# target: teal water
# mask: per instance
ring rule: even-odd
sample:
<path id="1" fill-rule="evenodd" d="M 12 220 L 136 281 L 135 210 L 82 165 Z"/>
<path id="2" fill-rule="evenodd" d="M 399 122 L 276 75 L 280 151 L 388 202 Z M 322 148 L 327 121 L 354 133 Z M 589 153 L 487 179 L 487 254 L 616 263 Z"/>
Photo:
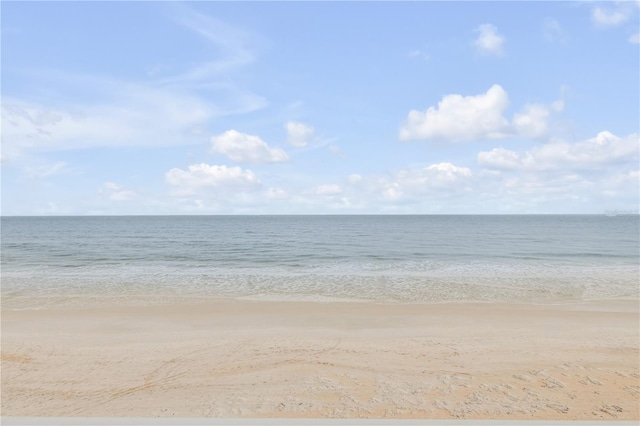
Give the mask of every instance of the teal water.
<path id="1" fill-rule="evenodd" d="M 492 301 L 548 303 L 611 298 L 638 298 L 640 273 L 640 221 L 638 216 L 572 215 L 494 216 L 181 216 L 85 217 L 2 217 L 1 222 L 1 279 L 3 300 L 20 300 L 35 308 L 51 300 L 67 297 L 79 304 L 91 298 L 115 298 L 134 301 L 156 297 L 164 302 L 185 298 L 240 298 L 274 300 L 349 300 L 383 302 L 409 302 Z"/>

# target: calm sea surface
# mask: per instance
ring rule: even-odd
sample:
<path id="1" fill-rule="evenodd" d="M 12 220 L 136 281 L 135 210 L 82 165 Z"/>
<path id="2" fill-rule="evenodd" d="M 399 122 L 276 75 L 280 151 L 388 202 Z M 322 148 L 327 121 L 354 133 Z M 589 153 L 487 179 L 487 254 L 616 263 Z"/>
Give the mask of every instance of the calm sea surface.
<path id="1" fill-rule="evenodd" d="M 639 294 L 640 265 L 639 216 L 571 215 L 537 216 L 199 216 L 95 217 L 2 217 L 1 222 L 1 282 L 4 307 L 38 308 L 55 304 L 80 305 L 105 300 L 136 304 L 219 298 L 267 300 L 341 300 L 387 302 L 505 301 L 549 303 L 608 298 L 637 298 Z"/>

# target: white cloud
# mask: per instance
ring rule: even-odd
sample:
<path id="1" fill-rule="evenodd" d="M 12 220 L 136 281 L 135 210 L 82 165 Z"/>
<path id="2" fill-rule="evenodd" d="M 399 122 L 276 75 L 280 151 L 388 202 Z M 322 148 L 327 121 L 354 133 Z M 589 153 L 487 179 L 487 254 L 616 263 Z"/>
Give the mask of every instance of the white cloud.
<path id="1" fill-rule="evenodd" d="M 409 206 L 429 205 L 434 199 L 449 199 L 457 194 L 468 192 L 473 184 L 473 175 L 470 169 L 463 167 L 459 167 L 447 162 L 443 162 L 419 168 L 403 168 L 383 176 L 364 176 L 357 174 L 352 174 L 346 177 L 343 185 L 322 185 L 306 192 L 298 200 L 319 209 L 374 211 L 384 212 L 395 211 L 412 211 L 405 209 Z M 427 210 L 432 211 L 434 206 L 430 206 Z"/>
<path id="2" fill-rule="evenodd" d="M 127 189 L 122 186 L 112 182 L 105 182 L 102 188 L 98 192 L 102 194 L 106 194 L 110 200 L 115 201 L 125 201 L 134 199 L 137 195 L 134 191 Z"/>
<path id="3" fill-rule="evenodd" d="M 347 179 L 350 184 L 355 184 L 361 182 L 363 178 L 362 177 L 361 175 L 357 174 L 350 174 Z"/>
<path id="4" fill-rule="evenodd" d="M 486 93 L 473 96 L 464 96 L 457 94 L 445 95 L 436 107 L 430 107 L 425 111 L 411 110 L 407 120 L 400 129 L 399 138 L 404 141 L 413 140 L 442 140 L 455 142 L 460 141 L 498 139 L 515 136 L 534 138 L 542 136 L 548 131 L 548 122 L 551 112 L 560 112 L 563 108 L 563 101 L 556 101 L 550 106 L 538 104 L 525 104 L 523 111 L 515 114 L 512 122 L 506 119 L 503 114 L 509 104 L 508 93 L 499 85 L 495 84 Z"/>
<path id="5" fill-rule="evenodd" d="M 256 61 L 255 46 L 258 38 L 213 18 L 196 12 L 184 5 L 174 7 L 176 20 L 198 35 L 216 49 L 218 59 L 212 62 L 196 63 L 189 68 L 171 75 L 154 78 L 148 82 L 129 81 L 120 79 L 67 73 L 54 70 L 29 70 L 23 73 L 23 86 L 32 88 L 23 98 L 2 98 L 2 117 L 3 149 L 9 158 L 14 158 L 25 151 L 48 151 L 112 146 L 193 144 L 200 139 L 194 130 L 205 126 L 211 119 L 229 115 L 247 113 L 264 107 L 267 103 L 264 98 L 235 84 L 234 78 L 241 70 Z M 63 103 L 52 100 L 68 98 L 68 93 L 82 93 L 85 100 Z M 37 102 L 24 100 L 28 97 L 47 100 Z M 173 69 L 159 64 L 158 70 Z M 42 97 L 41 93 L 47 93 L 48 98 Z"/>
<path id="6" fill-rule="evenodd" d="M 204 163 L 188 165 L 188 170 L 184 170 L 177 168 L 172 169 L 165 174 L 165 180 L 168 184 L 177 188 L 176 195 L 189 195 L 194 194 L 200 189 L 217 189 L 224 190 L 229 189 L 233 190 L 252 189 L 260 186 L 261 182 L 251 170 L 244 170 L 239 167 L 228 167 L 224 165 L 211 165 Z"/>
<path id="7" fill-rule="evenodd" d="M 505 42 L 505 38 L 498 34 L 497 27 L 490 24 L 482 24 L 476 30 L 479 34 L 478 38 L 474 42 L 477 52 L 484 55 L 490 55 L 501 56 L 503 53 L 503 46 Z"/>
<path id="8" fill-rule="evenodd" d="M 624 199 L 628 193 L 635 195 L 637 197 L 640 187 L 640 170 L 632 170 L 617 173 L 607 177 L 601 181 L 604 189 L 602 193 L 605 197 L 610 198 L 619 197 Z M 633 192 L 629 191 L 630 188 L 634 190 Z"/>
<path id="9" fill-rule="evenodd" d="M 347 211 L 412 213 L 421 212 L 493 213 L 500 212 L 543 213 L 598 212 L 604 199 L 622 206 L 637 204 L 638 176 L 638 135 L 620 139 L 608 132 L 603 132 L 591 139 L 563 148 L 563 143 L 557 142 L 529 151 L 517 152 L 499 148 L 478 155 L 481 168 L 477 171 L 447 161 L 420 167 L 403 168 L 384 175 L 349 174 L 340 185 L 320 185 L 290 198 L 292 209 L 300 208 L 304 211 Z"/>
<path id="10" fill-rule="evenodd" d="M 628 42 L 634 44 L 640 44 L 640 33 L 635 33 L 628 38 Z"/>
<path id="11" fill-rule="evenodd" d="M 520 152 L 499 148 L 478 155 L 479 171 L 447 162 L 442 162 L 421 167 L 407 167 L 382 176 L 365 176 L 353 174 L 345 177 L 343 186 L 330 197 L 312 197 L 317 193 L 311 190 L 301 202 L 315 209 L 380 212 L 457 212 L 494 213 L 499 212 L 542 213 L 599 212 L 604 199 L 625 206 L 638 204 L 638 135 L 620 139 L 608 132 L 602 132 L 593 138 L 567 147 L 558 141 L 536 149 Z"/>
<path id="12" fill-rule="evenodd" d="M 314 193 L 318 195 L 328 195 L 326 196 L 336 195 L 342 193 L 342 189 L 340 185 L 334 184 L 329 184 L 327 185 L 321 185 L 317 186 L 314 190 Z"/>
<path id="13" fill-rule="evenodd" d="M 174 207 L 184 212 L 267 213 L 320 213 L 343 212 L 388 213 L 550 213 L 599 212 L 606 208 L 631 208 L 638 203 L 638 135 L 618 137 L 609 132 L 602 132 L 591 139 L 571 144 L 557 141 L 519 151 L 500 148 L 478 153 L 478 170 L 445 161 L 417 167 L 406 167 L 381 175 L 365 175 L 353 173 L 334 183 L 298 187 L 294 184 L 281 186 L 266 182 L 264 186 L 251 171 L 236 167 L 196 164 L 189 166 L 188 170 L 174 169 L 166 173 L 166 181 L 170 188 Z M 110 188 L 114 190 L 125 189 L 114 183 Z"/>
<path id="14" fill-rule="evenodd" d="M 303 123 L 290 121 L 285 124 L 285 126 L 287 133 L 287 143 L 293 146 L 298 147 L 303 147 L 307 145 L 313 137 L 315 131 L 313 127 Z"/>
<path id="15" fill-rule="evenodd" d="M 598 6 L 593 8 L 591 16 L 592 20 L 597 26 L 604 27 L 613 27 L 622 24 L 630 18 L 631 8 L 619 5 L 605 9 Z"/>
<path id="16" fill-rule="evenodd" d="M 404 169 L 396 172 L 391 181 L 391 188 L 399 189 L 403 192 L 421 192 L 426 190 L 441 189 L 452 189 L 467 178 L 472 176 L 471 170 L 463 167 L 458 167 L 447 161 L 442 163 L 434 164 L 421 169 Z"/>
<path id="17" fill-rule="evenodd" d="M 501 148 L 496 148 L 490 151 L 478 153 L 478 163 L 483 167 L 496 170 L 525 170 L 533 171 L 556 170 L 585 170 L 609 166 L 621 162 L 633 162 L 637 164 L 640 141 L 636 133 L 622 138 L 604 130 L 595 137 L 585 141 L 571 144 L 561 141 L 554 141 L 521 153 Z"/>
<path id="18" fill-rule="evenodd" d="M 553 167 L 560 168 L 591 168 L 623 161 L 638 161 L 638 151 L 640 141 L 637 134 L 631 134 L 623 139 L 607 131 L 603 131 L 593 138 L 573 144 L 562 142 L 549 143 L 531 151 L 534 160 L 543 168 Z"/>
<path id="19" fill-rule="evenodd" d="M 504 129 L 509 124 L 502 114 L 509 102 L 507 94 L 500 85 L 494 85 L 484 94 L 463 97 L 457 94 L 445 95 L 438 104 L 437 108 L 431 107 L 424 112 L 415 110 L 410 111 L 407 122 L 400 131 L 400 140 L 425 139 L 468 140 L 468 139 L 483 138 L 495 139 L 503 136 Z"/>
<path id="20" fill-rule="evenodd" d="M 509 170 L 516 169 L 520 164 L 520 155 L 513 151 L 502 148 L 495 148 L 487 152 L 479 152 L 477 156 L 478 162 L 481 166 L 496 170 Z"/>
<path id="21" fill-rule="evenodd" d="M 448 162 L 443 162 L 445 163 L 440 163 L 431 165 L 426 168 L 427 171 L 435 173 L 438 179 L 444 179 L 449 181 L 457 179 L 459 177 L 466 177 L 471 176 L 471 171 L 467 168 L 454 166 L 454 165 Z"/>
<path id="22" fill-rule="evenodd" d="M 320 185 L 305 193 L 304 202 L 323 208 L 328 204 L 333 209 L 364 209 L 371 208 L 385 211 L 393 206 L 401 206 L 422 204 L 436 198 L 440 199 L 450 197 L 461 192 L 468 191 L 473 183 L 473 175 L 470 169 L 453 165 L 447 162 L 443 162 L 419 168 L 412 167 L 400 169 L 386 175 L 376 176 L 363 176 L 359 174 L 352 174 L 346 177 L 343 185 Z"/>
<path id="23" fill-rule="evenodd" d="M 288 155 L 282 150 L 278 148 L 271 148 L 259 137 L 238 132 L 234 130 L 229 130 L 220 135 L 211 138 L 212 152 L 222 154 L 226 156 L 230 159 L 237 162 L 247 162 L 256 164 L 263 163 L 269 163 L 284 162 L 289 160 Z"/>
<path id="24" fill-rule="evenodd" d="M 425 52 L 424 52 L 419 49 L 412 50 L 414 51 L 409 52 L 408 56 L 412 58 L 420 58 L 424 60 L 426 60 L 430 59 L 430 55 Z"/>
<path id="25" fill-rule="evenodd" d="M 288 194 L 285 190 L 280 188 L 271 187 L 266 191 L 265 195 L 267 199 L 272 200 L 283 200 L 288 198 Z"/>
<path id="26" fill-rule="evenodd" d="M 117 146 L 144 146 L 173 145 L 194 143 L 200 139 L 195 130 L 213 118 L 228 114 L 245 112 L 260 107 L 260 101 L 249 100 L 245 103 L 234 101 L 225 106 L 215 105 L 184 91 L 150 88 L 145 86 L 99 80 L 93 82 L 109 93 L 110 100 L 101 103 L 67 106 L 55 106 L 28 102 L 17 99 L 5 98 L 1 109 L 2 117 L 3 149 L 12 157 L 18 156 L 24 151 L 50 151 Z"/>
<path id="27" fill-rule="evenodd" d="M 548 129 L 548 119 L 550 115 L 550 111 L 549 108 L 543 105 L 535 104 L 526 104 L 523 113 L 515 113 L 513 121 L 514 133 L 520 136 L 528 138 L 535 138 L 544 135 Z"/>

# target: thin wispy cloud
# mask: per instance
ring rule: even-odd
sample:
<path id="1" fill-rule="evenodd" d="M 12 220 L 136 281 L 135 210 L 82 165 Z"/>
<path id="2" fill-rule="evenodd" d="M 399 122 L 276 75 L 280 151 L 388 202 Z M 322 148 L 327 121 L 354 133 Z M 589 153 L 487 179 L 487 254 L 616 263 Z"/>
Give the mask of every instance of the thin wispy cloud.
<path id="1" fill-rule="evenodd" d="M 543 34 L 546 40 L 553 43 L 567 44 L 569 40 L 569 35 L 567 31 L 556 19 L 550 18 L 546 18 L 543 23 Z"/>
<path id="2" fill-rule="evenodd" d="M 421 59 L 426 60 L 430 59 L 430 55 L 427 53 L 419 49 L 415 49 L 415 50 L 410 51 L 408 55 L 411 58 L 417 58 Z"/>
<path id="3" fill-rule="evenodd" d="M 176 8 L 177 14 L 173 19 L 180 25 L 209 42 L 212 48 L 211 56 L 215 56 L 216 60 L 207 60 L 175 76 L 162 80 L 166 83 L 198 83 L 206 85 L 214 83 L 215 78 L 256 62 L 256 55 L 250 46 L 252 37 L 249 33 L 228 24 L 220 20 L 196 11 L 183 5 Z"/>
<path id="4" fill-rule="evenodd" d="M 177 18 L 184 26 L 223 50 L 226 57 L 221 60 L 204 63 L 173 77 L 145 82 L 66 72 L 62 70 L 38 70 L 25 74 L 35 76 L 45 74 L 49 84 L 96 95 L 101 101 L 36 102 L 5 95 L 2 106 L 2 122 L 5 139 L 3 148 L 10 158 L 19 155 L 21 151 L 47 151 L 81 149 L 99 146 L 170 145 L 194 143 L 197 139 L 196 130 L 217 117 L 248 113 L 264 107 L 267 103 L 264 98 L 228 79 L 223 74 L 253 63 L 254 58 L 245 45 L 243 32 L 212 18 L 181 6 L 182 16 Z M 51 100 L 65 96 L 63 92 Z M 208 86 L 204 93 L 202 85 Z"/>

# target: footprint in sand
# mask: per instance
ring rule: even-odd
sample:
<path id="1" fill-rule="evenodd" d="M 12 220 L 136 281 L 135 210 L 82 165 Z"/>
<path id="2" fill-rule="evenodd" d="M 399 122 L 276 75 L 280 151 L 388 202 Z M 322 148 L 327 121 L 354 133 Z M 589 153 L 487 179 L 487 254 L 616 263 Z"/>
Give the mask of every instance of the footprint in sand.
<path id="1" fill-rule="evenodd" d="M 549 389 L 560 388 L 564 388 L 565 384 L 562 382 L 552 377 L 545 377 L 543 380 L 543 386 L 549 388 Z"/>
<path id="2" fill-rule="evenodd" d="M 569 410 L 570 409 L 566 406 L 562 404 L 552 403 L 548 404 L 546 404 L 546 406 L 555 410 L 559 412 L 560 413 L 567 413 Z"/>
<path id="3" fill-rule="evenodd" d="M 515 374 L 517 375 L 513 375 L 513 377 L 519 380 L 527 382 L 532 382 L 535 380 L 532 377 L 525 374 Z"/>
<path id="4" fill-rule="evenodd" d="M 580 380 L 580 383 L 586 385 L 591 384 L 589 383 L 601 386 L 604 384 L 602 382 L 596 379 L 587 376 L 586 379 L 582 380 Z"/>
<path id="5" fill-rule="evenodd" d="M 621 413 L 625 410 L 621 407 L 614 405 L 603 404 L 599 411 L 606 413 L 613 417 L 617 417 L 617 413 Z"/>

